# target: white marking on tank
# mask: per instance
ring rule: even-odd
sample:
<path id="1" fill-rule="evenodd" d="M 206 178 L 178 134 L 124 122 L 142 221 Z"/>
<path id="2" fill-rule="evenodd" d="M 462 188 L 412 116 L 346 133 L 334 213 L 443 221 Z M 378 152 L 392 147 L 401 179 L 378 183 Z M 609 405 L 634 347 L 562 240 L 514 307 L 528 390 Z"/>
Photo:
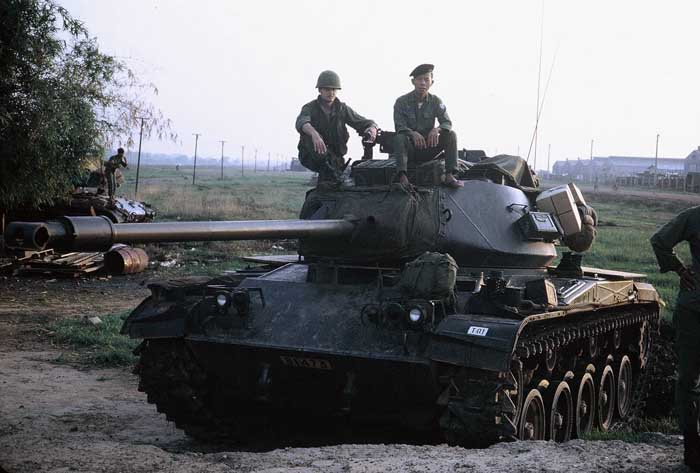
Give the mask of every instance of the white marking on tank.
<path id="1" fill-rule="evenodd" d="M 468 335 L 483 336 L 481 337 L 486 336 L 489 329 L 490 328 L 484 327 L 471 326 L 468 330 Z"/>

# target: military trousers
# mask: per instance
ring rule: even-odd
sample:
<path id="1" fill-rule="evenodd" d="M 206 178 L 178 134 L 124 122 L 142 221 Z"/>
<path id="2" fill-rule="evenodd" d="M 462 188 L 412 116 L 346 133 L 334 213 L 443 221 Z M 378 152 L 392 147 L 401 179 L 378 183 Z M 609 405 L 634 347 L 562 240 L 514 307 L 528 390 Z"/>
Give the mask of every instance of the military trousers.
<path id="1" fill-rule="evenodd" d="M 335 180 L 339 179 L 341 173 L 342 173 L 345 162 L 343 157 L 336 153 L 328 146 L 326 154 L 320 154 L 316 152 L 313 145 L 313 141 L 310 136 L 303 134 L 298 146 L 299 156 L 300 163 L 308 169 L 319 174 L 319 181 Z"/>
<path id="2" fill-rule="evenodd" d="M 442 150 L 445 154 L 445 164 L 447 173 L 454 173 L 457 168 L 457 160 L 458 156 L 457 143 L 457 137 L 455 132 L 451 130 L 440 129 L 439 136 L 438 145 L 434 147 L 430 147 L 422 149 L 417 149 L 410 134 L 406 133 L 397 133 L 394 138 L 394 155 L 397 161 L 397 172 L 406 171 L 409 164 L 414 165 L 420 164 L 435 159 Z M 427 142 L 427 134 L 425 137 Z"/>
<path id="3" fill-rule="evenodd" d="M 110 198 L 113 198 L 115 194 L 116 190 L 116 172 L 112 170 L 107 170 L 105 174 L 106 174 L 107 183 L 108 187 L 108 194 Z"/>
<path id="4" fill-rule="evenodd" d="M 697 432 L 698 426 L 698 403 L 700 399 L 700 309 L 690 309 L 686 307 L 677 306 L 673 316 L 673 323 L 675 331 L 675 347 L 678 357 L 678 378 L 676 383 L 675 402 L 680 430 L 684 433 Z"/>

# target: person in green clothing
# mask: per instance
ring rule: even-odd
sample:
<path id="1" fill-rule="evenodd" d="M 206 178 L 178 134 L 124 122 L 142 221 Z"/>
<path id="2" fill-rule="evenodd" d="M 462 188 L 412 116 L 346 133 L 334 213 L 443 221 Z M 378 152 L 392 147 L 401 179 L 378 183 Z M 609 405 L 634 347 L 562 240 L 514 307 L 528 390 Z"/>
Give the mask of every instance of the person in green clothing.
<path id="1" fill-rule="evenodd" d="M 298 146 L 299 160 L 306 168 L 319 173 L 319 182 L 324 181 L 338 182 L 345 166 L 344 157 L 347 152 L 347 144 L 349 137 L 347 126 L 351 127 L 364 137 L 365 141 L 374 142 L 377 135 L 377 126 L 375 122 L 362 116 L 354 111 L 351 107 L 337 99 L 337 91 L 341 89 L 340 79 L 337 73 L 327 70 L 320 73 L 316 86 L 319 92 L 318 98 L 304 105 L 296 120 L 295 126 L 300 135 Z"/>
<path id="2" fill-rule="evenodd" d="M 662 273 L 670 271 L 676 272 L 680 279 L 680 288 L 673 317 L 676 349 L 679 361 L 675 397 L 679 425 L 684 437 L 684 461 L 693 471 L 700 472 L 700 437 L 698 433 L 698 403 L 700 399 L 700 281 L 698 277 L 700 270 L 700 206 L 684 210 L 656 232 L 650 240 Z M 687 240 L 690 248 L 692 263 L 687 267 L 676 255 L 674 248 L 677 244 Z"/>
<path id="3" fill-rule="evenodd" d="M 400 183 L 406 185 L 410 183 L 406 174 L 408 163 L 418 163 L 432 160 L 444 151 L 446 168 L 445 185 L 452 187 L 459 187 L 463 185 L 455 176 L 457 169 L 457 137 L 452 128 L 452 123 L 443 102 L 439 97 L 428 92 L 433 83 L 433 74 L 434 66 L 430 64 L 421 64 L 410 73 L 414 90 L 398 98 L 394 106 L 394 119 L 396 135 L 394 141 L 394 155 L 397 161 L 397 171 Z M 440 126 L 435 127 L 436 118 Z"/>
<path id="4" fill-rule="evenodd" d="M 105 163 L 105 170 L 108 186 L 108 194 L 111 201 L 113 200 L 117 185 L 115 171 L 120 167 L 129 167 L 124 153 L 124 149 L 120 147 L 117 151 L 117 154 L 110 157 Z"/>

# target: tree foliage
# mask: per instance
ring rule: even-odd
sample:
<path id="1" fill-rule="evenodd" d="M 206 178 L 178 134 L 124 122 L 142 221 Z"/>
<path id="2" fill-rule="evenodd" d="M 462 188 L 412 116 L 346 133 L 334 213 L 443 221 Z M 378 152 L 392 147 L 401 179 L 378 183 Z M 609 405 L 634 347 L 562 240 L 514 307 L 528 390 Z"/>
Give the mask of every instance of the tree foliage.
<path id="1" fill-rule="evenodd" d="M 154 85 L 141 83 L 132 71 L 121 61 L 100 51 L 96 39 L 89 36 L 85 26 L 52 0 L 0 0 L 0 141 L 0 209 L 10 209 L 17 206 L 41 206 L 60 196 L 64 196 L 89 160 L 102 157 L 106 149 L 116 144 L 130 146 L 139 132 L 141 117 L 145 117 L 144 136 L 175 139 L 168 121 L 146 98 L 158 92 Z"/>

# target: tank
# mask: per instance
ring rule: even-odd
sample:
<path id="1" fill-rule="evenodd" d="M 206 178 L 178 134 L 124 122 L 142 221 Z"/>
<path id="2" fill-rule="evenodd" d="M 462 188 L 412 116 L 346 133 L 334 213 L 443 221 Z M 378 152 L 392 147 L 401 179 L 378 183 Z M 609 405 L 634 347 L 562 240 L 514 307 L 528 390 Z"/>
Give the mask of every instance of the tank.
<path id="1" fill-rule="evenodd" d="M 299 220 L 281 221 L 155 223 L 147 225 L 113 223 L 105 217 L 69 217 L 40 223 L 14 222 L 7 227 L 6 244 L 15 246 L 105 249 L 114 243 L 211 240 L 299 238 L 299 254 L 270 267 L 217 277 L 155 282 L 149 284 L 152 294 L 126 318 L 122 333 L 143 340 L 137 349 L 139 387 L 166 417 L 190 435 L 203 440 L 248 443 L 270 435 L 288 435 L 304 425 L 343 425 L 347 428 L 418 432 L 445 438 L 451 445 L 478 446 L 511 439 L 568 440 L 632 415 L 643 393 L 653 335 L 657 329 L 660 301 L 657 291 L 638 274 L 581 266 L 581 254 L 567 252 L 555 268 L 556 242 L 576 240 L 577 234 L 566 234 L 565 214 L 545 211 L 536 182 L 521 158 L 497 157 L 461 167 L 462 188 L 452 189 L 439 185 L 440 171 L 431 166 L 408 171 L 417 187 L 410 189 L 394 184 L 390 160 L 366 159 L 355 164 L 350 172 L 351 181 L 338 185 L 322 184 L 308 192 Z"/>
<path id="2" fill-rule="evenodd" d="M 110 202 L 108 195 L 96 187 L 75 187 L 66 197 L 55 200 L 52 205 L 36 209 L 26 208 L 12 209 L 7 215 L 7 221 L 23 219 L 24 220 L 55 218 L 63 216 L 105 216 L 115 223 L 142 223 L 154 221 L 156 210 L 147 203 L 126 198 L 122 196 L 117 196 Z"/>

